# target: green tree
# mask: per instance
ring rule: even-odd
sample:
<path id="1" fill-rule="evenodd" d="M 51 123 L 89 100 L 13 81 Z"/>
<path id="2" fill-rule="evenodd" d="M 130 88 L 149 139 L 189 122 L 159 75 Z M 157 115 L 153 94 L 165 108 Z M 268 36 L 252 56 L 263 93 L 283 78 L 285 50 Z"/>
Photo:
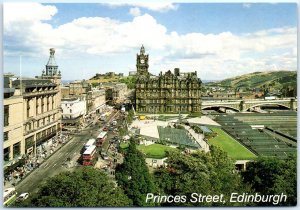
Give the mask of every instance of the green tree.
<path id="1" fill-rule="evenodd" d="M 243 184 L 241 177 L 235 170 L 233 161 L 228 158 L 227 154 L 218 148 L 211 145 L 211 151 L 207 153 L 200 151 L 190 154 L 184 154 L 177 152 L 170 152 L 167 162 L 169 167 L 155 171 L 155 179 L 159 187 L 161 194 L 174 195 L 187 195 L 187 202 L 183 203 L 167 203 L 162 205 L 169 206 L 227 206 L 225 205 L 234 206 L 241 205 L 238 203 L 232 203 L 228 202 L 224 203 L 192 203 L 189 201 L 192 193 L 200 193 L 204 195 L 211 195 L 224 194 L 225 200 L 228 201 L 232 192 L 251 192 L 250 187 Z"/>
<path id="2" fill-rule="evenodd" d="M 128 112 L 127 119 L 126 119 L 128 124 L 131 124 L 134 118 L 134 112 L 131 108 Z"/>
<path id="3" fill-rule="evenodd" d="M 281 160 L 277 158 L 270 158 L 272 157 L 264 158 L 260 158 L 255 162 L 250 163 L 247 168 L 243 175 L 244 180 L 251 185 L 254 191 L 264 195 L 268 195 L 283 194 L 287 195 L 287 202 L 281 203 L 277 205 L 289 206 L 293 206 L 297 204 L 297 191 L 296 156 L 292 156 L 285 160 Z M 273 203 L 260 203 L 257 205 L 266 205 L 270 206 Z"/>
<path id="4" fill-rule="evenodd" d="M 152 178 L 149 173 L 149 171 L 144 158 L 143 154 L 137 150 L 136 145 L 133 139 L 131 139 L 129 146 L 126 152 L 123 164 L 117 166 L 116 171 L 116 179 L 118 183 L 123 189 L 125 193 L 133 202 L 133 206 L 146 206 L 150 205 L 145 202 L 147 193 L 154 193 L 155 187 Z"/>
<path id="5" fill-rule="evenodd" d="M 120 80 L 121 83 L 125 83 L 126 84 L 128 89 L 134 89 L 136 84 L 136 76 L 129 76 L 125 77 L 122 77 Z"/>
<path id="6" fill-rule="evenodd" d="M 131 202 L 121 189 L 115 186 L 104 173 L 91 167 L 84 167 L 72 172 L 65 172 L 48 179 L 44 185 L 39 190 L 36 194 L 31 195 L 31 198 L 22 203 L 17 204 L 20 206 L 29 207 L 114 207 L 131 206 Z"/>

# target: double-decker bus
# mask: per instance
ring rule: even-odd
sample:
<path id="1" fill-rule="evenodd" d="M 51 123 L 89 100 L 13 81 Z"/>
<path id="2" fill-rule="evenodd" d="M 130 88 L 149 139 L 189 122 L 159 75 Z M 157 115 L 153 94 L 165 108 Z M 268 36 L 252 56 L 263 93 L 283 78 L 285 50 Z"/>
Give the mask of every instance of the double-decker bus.
<path id="1" fill-rule="evenodd" d="M 84 145 L 82 149 L 81 150 L 81 154 L 83 154 L 90 146 L 95 145 L 96 141 L 95 139 L 89 139 Z"/>
<path id="2" fill-rule="evenodd" d="M 3 202 L 4 206 L 8 206 L 13 203 L 16 200 L 17 196 L 16 198 L 17 193 L 15 189 L 16 188 L 11 187 L 13 188 L 8 188 L 4 190 L 3 198 L 4 198 Z"/>
<path id="3" fill-rule="evenodd" d="M 100 146 L 102 146 L 102 145 L 105 141 L 107 136 L 107 132 L 106 131 L 102 131 L 102 133 L 101 131 L 97 138 L 97 143 L 95 144 L 99 147 Z"/>
<path id="4" fill-rule="evenodd" d="M 89 139 L 87 143 L 83 146 L 85 146 L 85 150 L 86 149 L 91 146 L 94 145 L 95 145 L 96 141 L 95 139 Z"/>
<path id="5" fill-rule="evenodd" d="M 94 164 L 96 160 L 97 151 L 96 153 L 96 147 L 95 145 L 91 145 L 91 147 L 90 145 L 82 155 L 83 165 L 85 166 L 94 165 Z"/>

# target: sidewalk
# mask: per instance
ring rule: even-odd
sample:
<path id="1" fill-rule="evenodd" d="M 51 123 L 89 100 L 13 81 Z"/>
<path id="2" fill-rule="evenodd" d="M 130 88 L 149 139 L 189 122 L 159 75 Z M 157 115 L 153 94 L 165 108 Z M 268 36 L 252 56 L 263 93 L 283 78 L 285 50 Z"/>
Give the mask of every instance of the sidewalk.
<path id="1" fill-rule="evenodd" d="M 25 165 L 21 166 L 23 167 L 18 167 L 8 175 L 7 174 L 4 178 L 4 188 L 7 188 L 15 186 L 20 182 L 28 175 L 37 168 L 46 160 L 53 154 L 57 151 L 66 143 L 72 138 L 70 135 L 66 135 L 62 134 L 60 137 L 60 133 L 58 136 L 55 136 L 50 139 L 42 144 L 42 145 L 37 146 L 37 152 L 36 157 L 30 156 L 29 155 L 25 161 Z"/>
<path id="2" fill-rule="evenodd" d="M 204 151 L 207 152 L 209 151 L 209 147 L 208 143 L 203 140 L 204 138 L 203 134 L 198 134 L 191 128 L 189 126 L 183 125 L 188 132 L 189 130 L 189 132 L 192 136 L 199 144 Z"/>

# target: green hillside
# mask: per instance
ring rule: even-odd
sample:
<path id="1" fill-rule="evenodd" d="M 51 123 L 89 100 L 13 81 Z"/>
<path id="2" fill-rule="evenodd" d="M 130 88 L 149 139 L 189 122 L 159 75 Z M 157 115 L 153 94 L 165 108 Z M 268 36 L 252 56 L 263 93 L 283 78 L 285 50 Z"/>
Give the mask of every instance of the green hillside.
<path id="1" fill-rule="evenodd" d="M 236 88 L 258 88 L 271 87 L 275 89 L 281 89 L 284 87 L 289 87 L 291 88 L 296 87 L 297 79 L 297 72 L 295 71 L 269 71 L 267 72 L 256 72 L 239 76 L 232 78 L 231 78 L 216 82 L 207 83 L 207 86 L 220 86 Z"/>

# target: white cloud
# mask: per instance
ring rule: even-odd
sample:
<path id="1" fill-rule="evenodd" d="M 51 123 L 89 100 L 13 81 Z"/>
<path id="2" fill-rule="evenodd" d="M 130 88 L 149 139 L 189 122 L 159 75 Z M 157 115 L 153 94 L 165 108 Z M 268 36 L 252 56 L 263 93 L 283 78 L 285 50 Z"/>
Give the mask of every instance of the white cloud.
<path id="1" fill-rule="evenodd" d="M 205 34 L 198 32 L 183 34 L 168 31 L 166 27 L 157 22 L 155 18 L 148 14 L 140 15 L 140 10 L 130 11 L 135 16 L 131 21 L 123 22 L 108 18 L 100 17 L 82 17 L 54 28 L 49 24 L 42 21 L 52 19 L 57 12 L 56 7 L 37 4 L 15 4 L 5 3 L 4 8 L 4 55 L 24 53 L 30 55 L 48 54 L 48 49 L 52 47 L 58 48 L 57 52 L 58 56 L 67 56 L 72 57 L 87 54 L 99 56 L 119 56 L 137 53 L 140 46 L 144 43 L 147 53 L 150 53 L 150 70 L 156 73 L 161 70 L 166 70 L 179 67 L 184 71 L 198 71 L 198 75 L 203 75 L 207 78 L 223 78 L 235 74 L 263 70 L 282 69 L 295 70 L 297 65 L 297 31 L 296 27 L 284 28 L 276 28 L 239 35 L 228 32 L 216 34 Z M 130 62 L 134 68 L 134 58 Z M 18 15 L 14 16 L 15 11 L 19 11 Z"/>
<path id="2" fill-rule="evenodd" d="M 243 6 L 245 8 L 250 8 L 251 6 L 252 5 L 248 3 L 244 3 Z"/>
<path id="3" fill-rule="evenodd" d="M 141 11 L 140 10 L 138 7 L 133 7 L 135 8 L 130 8 L 129 13 L 130 14 L 136 17 L 136 16 L 140 16 L 141 15 Z"/>
<path id="4" fill-rule="evenodd" d="M 143 8 L 154 11 L 161 12 L 166 12 L 170 10 L 177 10 L 178 6 L 178 5 L 171 3 L 152 2 L 145 3 L 140 2 L 142 3 L 105 3 L 105 5 L 107 5 L 111 7 L 129 6 L 131 6 Z"/>

